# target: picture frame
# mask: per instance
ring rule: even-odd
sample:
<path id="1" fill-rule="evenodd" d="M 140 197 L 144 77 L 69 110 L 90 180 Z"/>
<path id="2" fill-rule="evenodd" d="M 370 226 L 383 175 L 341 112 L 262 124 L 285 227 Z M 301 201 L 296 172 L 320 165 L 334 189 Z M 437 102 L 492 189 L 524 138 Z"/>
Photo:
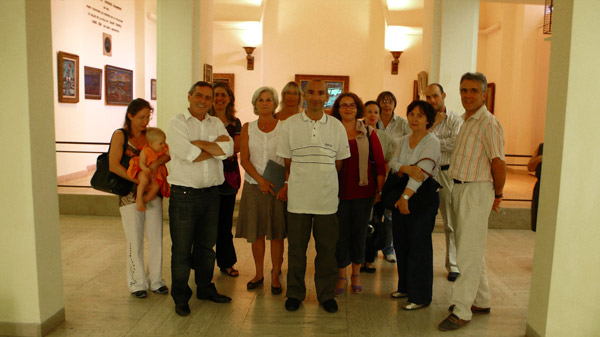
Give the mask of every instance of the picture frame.
<path id="1" fill-rule="evenodd" d="M 109 65 L 105 65 L 105 105 L 128 105 L 133 98 L 133 72 L 134 71 Z"/>
<path id="2" fill-rule="evenodd" d="M 495 104 L 495 92 L 496 88 L 495 83 L 488 83 L 487 86 L 486 107 L 490 113 L 494 114 Z"/>
<path id="3" fill-rule="evenodd" d="M 156 100 L 157 98 L 157 94 L 156 79 L 151 79 L 150 84 L 151 100 Z"/>
<path id="4" fill-rule="evenodd" d="M 103 70 L 98 68 L 84 66 L 84 87 L 85 99 L 89 99 L 100 100 L 102 97 L 102 76 Z"/>
<path id="5" fill-rule="evenodd" d="M 327 75 L 318 75 L 296 74 L 295 77 L 295 82 L 299 84 L 303 92 L 308 82 L 314 79 L 320 79 L 324 81 L 327 85 L 329 96 L 329 100 L 325 104 L 324 110 L 329 114 L 331 110 L 335 101 L 340 94 L 344 93 L 349 91 L 349 76 Z M 303 108 L 307 107 L 306 106 L 306 102 L 303 102 Z"/>
<path id="6" fill-rule="evenodd" d="M 235 74 L 231 73 L 213 73 L 213 83 L 222 82 L 228 84 L 228 85 L 233 92 L 235 92 L 234 90 Z"/>
<path id="7" fill-rule="evenodd" d="M 212 65 L 206 64 L 204 64 L 204 81 L 210 83 L 214 82 L 213 81 L 213 69 Z"/>
<path id="8" fill-rule="evenodd" d="M 57 63 L 58 69 L 57 73 L 58 89 L 58 101 L 62 103 L 79 103 L 79 56 L 77 55 L 59 51 L 57 58 Z"/>

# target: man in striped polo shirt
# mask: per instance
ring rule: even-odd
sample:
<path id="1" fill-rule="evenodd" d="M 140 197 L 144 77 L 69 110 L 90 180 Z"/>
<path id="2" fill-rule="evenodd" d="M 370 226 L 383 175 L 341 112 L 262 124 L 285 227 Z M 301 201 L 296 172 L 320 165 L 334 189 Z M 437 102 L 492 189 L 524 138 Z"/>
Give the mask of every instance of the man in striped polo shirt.
<path id="1" fill-rule="evenodd" d="M 459 132 L 451 159 L 449 173 L 454 182 L 452 193 L 452 219 L 455 226 L 455 233 L 457 253 L 457 263 L 461 273 L 452 288 L 451 304 L 450 309 L 452 313 L 437 326 L 441 330 L 455 330 L 467 324 L 471 319 L 473 313 L 490 313 L 490 294 L 484 258 L 490 209 L 499 211 L 505 181 L 506 169 L 504 158 L 504 144 L 503 129 L 496 117 L 489 112 L 485 105 L 487 94 L 487 79 L 482 73 L 466 73 L 461 77 L 460 88 L 461 101 L 465 110 L 464 121 Z"/>
<path id="2" fill-rule="evenodd" d="M 285 308 L 289 311 L 297 310 L 306 294 L 305 278 L 306 264 L 306 252 L 312 228 L 317 255 L 315 261 L 315 283 L 318 302 L 329 312 L 335 312 L 339 309 L 333 297 L 338 274 L 335 254 L 338 236 L 338 222 L 336 214 L 338 206 L 338 174 L 343 159 L 351 157 L 346 132 L 341 122 L 324 113 L 323 108 L 329 96 L 326 83 L 320 80 L 312 80 L 305 86 L 304 97 L 307 105 L 305 111 L 288 118 L 283 124 L 280 131 L 277 154 L 284 159 L 289 183 L 284 185 L 282 193 L 287 193 L 288 227 L 288 255 L 287 298 Z"/>
<path id="3" fill-rule="evenodd" d="M 446 108 L 445 103 L 446 94 L 441 85 L 437 83 L 433 83 L 428 86 L 425 92 L 427 102 L 433 106 L 436 111 L 436 117 L 433 125 L 429 130 L 437 136 L 440 142 L 441 158 L 439 163 L 440 167 L 439 173 L 437 179 L 442 187 L 439 192 L 440 202 L 439 208 L 442 218 L 446 240 L 446 258 L 445 265 L 448 272 L 447 280 L 454 282 L 459 275 L 459 270 L 456 261 L 456 247 L 454 229 L 451 213 L 451 194 L 453 185 L 453 181 L 448 174 L 450 159 L 455 146 L 456 138 L 463 120 L 458 114 Z"/>

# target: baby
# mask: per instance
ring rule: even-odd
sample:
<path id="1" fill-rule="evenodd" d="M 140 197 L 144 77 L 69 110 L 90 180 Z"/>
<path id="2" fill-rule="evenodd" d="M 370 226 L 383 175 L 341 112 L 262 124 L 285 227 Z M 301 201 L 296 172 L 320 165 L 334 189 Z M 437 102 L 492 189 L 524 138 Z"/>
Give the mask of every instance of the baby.
<path id="1" fill-rule="evenodd" d="M 139 157 L 135 157 L 131 159 L 127 174 L 133 179 L 137 178 L 139 182 L 137 189 L 136 203 L 140 212 L 146 210 L 145 204 L 157 195 L 159 189 L 164 197 L 170 196 L 170 189 L 166 179 L 168 174 L 166 166 L 161 164 L 157 169 L 153 180 L 152 177 L 152 170 L 148 167 L 164 154 L 169 155 L 169 149 L 166 143 L 166 135 L 160 128 L 148 128 L 146 132 L 147 143 L 142 149 Z"/>

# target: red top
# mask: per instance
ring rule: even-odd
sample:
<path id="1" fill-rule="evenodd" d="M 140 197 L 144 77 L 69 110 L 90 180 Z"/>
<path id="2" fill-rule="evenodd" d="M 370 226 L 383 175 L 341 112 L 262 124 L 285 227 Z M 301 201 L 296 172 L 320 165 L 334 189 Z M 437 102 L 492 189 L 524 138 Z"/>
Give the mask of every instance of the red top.
<path id="1" fill-rule="evenodd" d="M 373 197 L 377 190 L 377 183 L 373 169 L 373 164 L 369 158 L 368 173 L 368 186 L 359 186 L 359 169 L 358 148 L 356 140 L 349 140 L 349 144 L 351 155 L 349 158 L 343 160 L 343 165 L 339 175 L 339 198 L 346 200 Z M 386 176 L 385 163 L 382 148 L 376 132 L 371 132 L 371 157 L 375 164 L 377 175 Z"/>

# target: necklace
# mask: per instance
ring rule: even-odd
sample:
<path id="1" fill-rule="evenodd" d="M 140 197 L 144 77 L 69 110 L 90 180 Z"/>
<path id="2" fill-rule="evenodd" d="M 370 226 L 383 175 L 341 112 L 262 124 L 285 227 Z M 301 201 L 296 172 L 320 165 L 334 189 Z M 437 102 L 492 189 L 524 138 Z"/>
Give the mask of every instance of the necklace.
<path id="1" fill-rule="evenodd" d="M 273 123 L 273 121 L 272 121 L 269 123 L 263 122 L 261 127 L 261 123 L 262 122 L 258 121 L 258 126 L 261 131 L 265 131 L 263 130 L 267 128 L 267 127 L 272 125 Z"/>

